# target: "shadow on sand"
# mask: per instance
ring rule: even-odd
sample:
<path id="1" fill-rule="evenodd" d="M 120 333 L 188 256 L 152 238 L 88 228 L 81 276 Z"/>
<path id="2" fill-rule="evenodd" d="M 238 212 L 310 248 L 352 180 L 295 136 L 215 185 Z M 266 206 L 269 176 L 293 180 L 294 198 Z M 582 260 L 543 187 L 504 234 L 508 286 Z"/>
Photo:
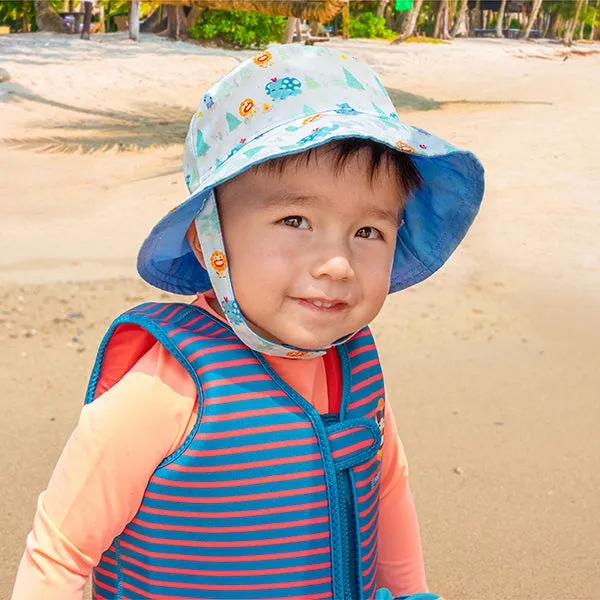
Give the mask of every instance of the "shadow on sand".
<path id="1" fill-rule="evenodd" d="M 115 111 L 69 105 L 34 94 L 17 84 L 7 82 L 0 85 L 0 101 L 27 101 L 46 105 L 88 117 L 65 124 L 56 124 L 54 129 L 67 135 L 50 135 L 41 137 L 3 138 L 2 143 L 18 149 L 44 153 L 60 153 L 65 154 L 80 153 L 87 154 L 112 150 L 132 152 L 183 144 L 193 109 L 154 103 L 138 103 L 138 109 L 131 111 Z M 468 104 L 473 106 L 527 104 L 552 104 L 548 102 L 498 101 L 472 101 L 466 100 L 440 101 L 395 89 L 387 89 L 398 112 L 439 110 L 448 105 Z"/>

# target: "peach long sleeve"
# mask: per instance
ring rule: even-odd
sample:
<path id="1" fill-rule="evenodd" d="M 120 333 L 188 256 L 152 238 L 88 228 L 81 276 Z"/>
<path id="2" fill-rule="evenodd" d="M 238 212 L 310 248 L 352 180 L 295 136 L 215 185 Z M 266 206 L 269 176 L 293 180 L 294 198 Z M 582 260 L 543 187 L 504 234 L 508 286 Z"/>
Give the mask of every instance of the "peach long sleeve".
<path id="1" fill-rule="evenodd" d="M 157 342 L 121 380 L 82 410 L 79 422 L 63 451 L 45 492 L 40 495 L 33 524 L 21 562 L 12 596 L 12 600 L 82 600 L 84 587 L 101 555 L 137 512 L 150 476 L 160 462 L 181 444 L 193 427 L 197 414 L 195 386 L 186 370 Z M 380 526 L 377 571 L 378 586 L 388 588 L 395 594 L 425 591 L 426 587 L 417 519 L 408 484 L 406 462 L 390 406 L 386 401 L 380 513 Z M 301 361 L 267 357 L 275 371 L 322 414 L 328 409 L 327 384 L 324 363 L 321 358 Z M 202 297 L 197 304 L 213 312 Z"/>

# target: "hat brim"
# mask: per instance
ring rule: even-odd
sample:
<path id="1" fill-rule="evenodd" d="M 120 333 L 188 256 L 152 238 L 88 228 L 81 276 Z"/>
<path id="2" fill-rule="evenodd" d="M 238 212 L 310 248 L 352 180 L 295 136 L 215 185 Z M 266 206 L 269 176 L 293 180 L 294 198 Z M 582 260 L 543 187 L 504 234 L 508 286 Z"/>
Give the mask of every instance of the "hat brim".
<path id="1" fill-rule="evenodd" d="M 176 294 L 189 295 L 211 289 L 209 277 L 196 258 L 186 238 L 186 232 L 213 188 L 257 164 L 282 156 L 299 153 L 341 138 L 367 138 L 411 155 L 423 179 L 423 186 L 408 199 L 399 230 L 390 284 L 390 293 L 409 287 L 427 278 L 444 264 L 465 236 L 479 209 L 484 191 L 483 167 L 472 153 L 458 149 L 437 137 L 417 128 L 402 123 L 393 116 L 356 113 L 345 115 L 332 111 L 295 120 L 281 125 L 250 141 L 241 141 L 238 150 L 209 171 L 194 192 L 186 200 L 160 220 L 143 243 L 138 256 L 138 272 L 151 285 Z"/>

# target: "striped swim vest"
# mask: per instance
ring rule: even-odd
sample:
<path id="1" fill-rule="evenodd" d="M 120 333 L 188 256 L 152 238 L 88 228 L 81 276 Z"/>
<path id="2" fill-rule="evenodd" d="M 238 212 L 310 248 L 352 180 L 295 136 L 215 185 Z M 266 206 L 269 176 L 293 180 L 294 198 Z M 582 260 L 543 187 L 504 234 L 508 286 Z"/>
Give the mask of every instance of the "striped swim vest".
<path id="1" fill-rule="evenodd" d="M 320 415 L 310 403 L 289 387 L 260 355 L 241 343 L 228 327 L 193 305 L 171 304 L 144 304 L 122 315 L 113 324 L 101 344 L 85 402 L 90 403 L 101 391 L 96 389 L 101 376 L 117 382 L 157 340 L 183 365 L 197 385 L 199 408 L 195 426 L 180 448 L 161 462 L 150 479 L 137 514 L 102 557 L 93 574 L 93 598 L 182 598 L 255 599 L 259 598 L 358 599 L 374 598 L 384 396 L 383 378 L 373 338 L 367 327 L 338 348 L 342 374 L 342 395 L 339 415 Z M 110 360 L 116 347 L 128 349 L 128 360 Z"/>

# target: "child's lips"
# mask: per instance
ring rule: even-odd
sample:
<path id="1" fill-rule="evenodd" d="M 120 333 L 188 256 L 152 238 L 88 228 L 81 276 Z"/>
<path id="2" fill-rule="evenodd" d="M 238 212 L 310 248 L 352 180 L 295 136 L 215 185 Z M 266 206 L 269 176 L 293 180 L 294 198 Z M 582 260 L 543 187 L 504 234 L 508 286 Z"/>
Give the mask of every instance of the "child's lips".
<path id="1" fill-rule="evenodd" d="M 342 311 L 348 307 L 348 303 L 345 301 L 336 299 L 316 298 L 295 298 L 296 301 L 303 306 L 317 312 L 329 313 Z"/>

